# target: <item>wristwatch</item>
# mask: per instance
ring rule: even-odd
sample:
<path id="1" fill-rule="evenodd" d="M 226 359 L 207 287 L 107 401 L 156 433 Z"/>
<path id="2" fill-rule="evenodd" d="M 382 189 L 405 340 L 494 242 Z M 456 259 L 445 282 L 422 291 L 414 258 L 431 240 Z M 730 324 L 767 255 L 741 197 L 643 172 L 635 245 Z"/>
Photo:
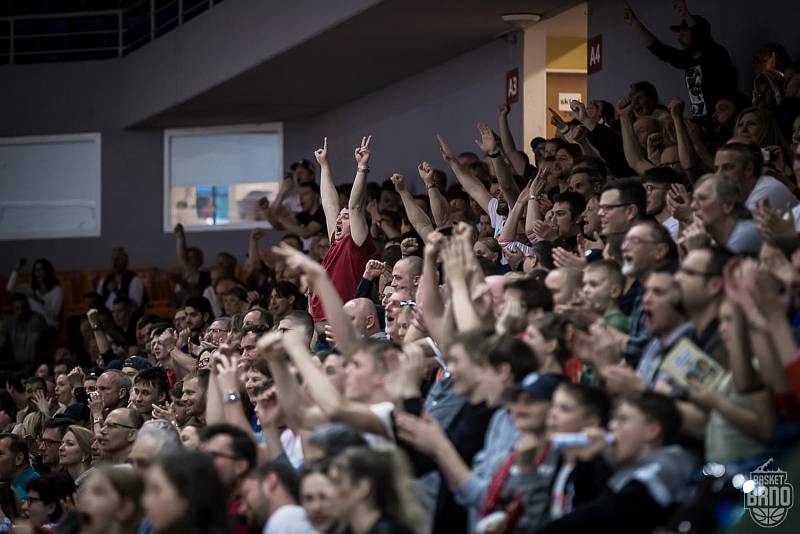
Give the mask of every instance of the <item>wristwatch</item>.
<path id="1" fill-rule="evenodd" d="M 228 392 L 224 395 L 224 399 L 226 403 L 230 403 L 237 402 L 239 399 L 239 394 L 236 392 L 230 391 L 232 392 Z"/>

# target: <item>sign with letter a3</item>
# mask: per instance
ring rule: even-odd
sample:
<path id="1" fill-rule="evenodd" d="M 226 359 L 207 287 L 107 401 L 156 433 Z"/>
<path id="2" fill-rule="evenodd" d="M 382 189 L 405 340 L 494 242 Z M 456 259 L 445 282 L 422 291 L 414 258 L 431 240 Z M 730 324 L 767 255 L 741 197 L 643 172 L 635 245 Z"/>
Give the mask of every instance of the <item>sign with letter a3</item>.
<path id="1" fill-rule="evenodd" d="M 506 103 L 510 105 L 519 101 L 519 69 L 515 68 L 507 72 L 506 77 Z"/>

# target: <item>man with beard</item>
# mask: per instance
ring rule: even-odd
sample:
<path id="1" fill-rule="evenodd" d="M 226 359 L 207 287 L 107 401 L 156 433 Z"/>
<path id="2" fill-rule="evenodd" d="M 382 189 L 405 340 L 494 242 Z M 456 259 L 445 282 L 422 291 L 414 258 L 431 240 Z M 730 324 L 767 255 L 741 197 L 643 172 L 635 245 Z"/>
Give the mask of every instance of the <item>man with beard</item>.
<path id="1" fill-rule="evenodd" d="M 196 421 L 201 422 L 205 422 L 206 396 L 209 380 L 209 373 L 206 369 L 192 372 L 184 378 L 183 383 L 182 396 L 181 400 L 185 403 L 188 416 Z"/>
<path id="2" fill-rule="evenodd" d="M 211 457 L 216 471 L 226 490 L 228 501 L 228 511 L 233 523 L 235 534 L 241 534 L 258 531 L 248 529 L 245 523 L 245 516 L 249 520 L 252 516 L 244 490 L 244 483 L 247 473 L 255 467 L 257 456 L 256 444 L 248 434 L 238 427 L 224 423 L 207 426 L 200 432 L 200 450 Z"/>
<path id="3" fill-rule="evenodd" d="M 645 171 L 642 182 L 646 192 L 647 197 L 646 211 L 647 215 L 654 218 L 668 229 L 673 240 L 677 241 L 678 235 L 679 223 L 672 215 L 666 201 L 671 185 L 682 183 L 682 179 L 678 173 L 672 169 L 667 167 L 655 167 Z"/>
<path id="4" fill-rule="evenodd" d="M 322 264 L 342 300 L 349 299 L 354 295 L 367 262 L 378 256 L 378 250 L 370 235 L 365 209 L 366 203 L 366 186 L 370 157 L 370 137 L 363 137 L 360 146 L 355 149 L 355 158 L 357 165 L 357 171 L 353 184 L 347 208 L 340 209 L 340 200 L 332 179 L 328 161 L 327 137 L 324 141 L 323 147 L 314 152 L 321 169 L 321 194 L 327 229 L 331 236 L 331 244 Z M 326 320 L 326 314 L 318 297 L 313 294 L 310 305 L 310 310 L 318 333 L 323 333 Z"/>
<path id="5" fill-rule="evenodd" d="M 443 158 L 447 161 L 462 187 L 468 194 L 487 214 L 494 229 L 493 237 L 499 236 L 509 212 L 509 204 L 515 203 L 520 191 L 510 176 L 503 176 L 498 171 L 498 182 L 491 185 L 489 192 L 482 182 L 472 174 L 459 161 L 455 156 L 452 150 L 441 137 L 437 136 Z M 494 140 L 491 130 L 481 128 L 482 139 L 480 146 L 487 152 L 488 156 L 499 162 L 502 158 L 502 152 Z"/>
<path id="6" fill-rule="evenodd" d="M 643 284 L 653 269 L 660 265 L 676 265 L 678 257 L 677 246 L 664 226 L 653 220 L 647 220 L 634 225 L 627 233 L 622 245 L 622 255 L 623 259 L 622 274 Z M 634 302 L 629 321 L 629 338 L 626 344 L 623 357 L 634 367 L 641 356 L 642 348 L 650 341 L 651 333 L 647 330 L 642 305 L 641 294 Z"/>
<path id="7" fill-rule="evenodd" d="M 736 86 L 734 70 L 727 50 L 712 39 L 710 24 L 705 18 L 690 13 L 685 0 L 676 0 L 673 5 L 682 18 L 681 23 L 670 27 L 672 31 L 678 33 L 678 41 L 682 48 L 678 49 L 664 44 L 653 35 L 640 21 L 630 6 L 626 2 L 624 10 L 624 20 L 639 33 L 645 45 L 656 57 L 679 69 L 684 69 L 692 115 L 696 117 L 707 117 L 714 111 L 717 100 L 730 88 Z"/>

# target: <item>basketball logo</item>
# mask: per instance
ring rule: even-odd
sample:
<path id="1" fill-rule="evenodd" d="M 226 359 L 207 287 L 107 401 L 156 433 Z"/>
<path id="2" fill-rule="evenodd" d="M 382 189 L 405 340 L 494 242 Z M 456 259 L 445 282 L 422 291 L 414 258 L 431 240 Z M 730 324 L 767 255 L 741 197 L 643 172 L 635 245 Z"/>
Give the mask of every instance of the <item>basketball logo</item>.
<path id="1" fill-rule="evenodd" d="M 748 510 L 751 518 L 757 525 L 768 528 L 775 527 L 783 523 L 790 509 L 793 505 L 793 486 L 788 481 L 788 474 L 777 467 L 771 457 L 768 461 L 750 473 L 750 479 L 745 482 L 742 487 L 744 494 L 744 508 Z"/>

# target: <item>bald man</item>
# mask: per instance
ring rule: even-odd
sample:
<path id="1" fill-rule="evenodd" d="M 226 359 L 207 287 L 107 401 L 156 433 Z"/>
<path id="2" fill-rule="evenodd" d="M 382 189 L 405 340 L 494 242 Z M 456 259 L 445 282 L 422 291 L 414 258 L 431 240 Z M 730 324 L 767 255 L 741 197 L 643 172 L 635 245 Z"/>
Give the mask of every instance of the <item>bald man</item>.
<path id="1" fill-rule="evenodd" d="M 348 301 L 343 308 L 345 313 L 350 319 L 357 336 L 361 338 L 371 338 L 380 337 L 385 338 L 385 333 L 381 331 L 375 304 L 371 300 L 364 298 L 359 298 Z"/>
<path id="2" fill-rule="evenodd" d="M 568 305 L 574 299 L 581 287 L 582 283 L 582 271 L 572 268 L 561 268 L 550 271 L 545 279 L 545 286 L 552 292 L 554 306 L 561 306 Z"/>
<path id="3" fill-rule="evenodd" d="M 421 277 L 423 266 L 423 259 L 417 256 L 408 256 L 397 261 L 394 266 L 392 272 L 392 281 L 391 285 L 396 288 L 416 288 Z"/>

